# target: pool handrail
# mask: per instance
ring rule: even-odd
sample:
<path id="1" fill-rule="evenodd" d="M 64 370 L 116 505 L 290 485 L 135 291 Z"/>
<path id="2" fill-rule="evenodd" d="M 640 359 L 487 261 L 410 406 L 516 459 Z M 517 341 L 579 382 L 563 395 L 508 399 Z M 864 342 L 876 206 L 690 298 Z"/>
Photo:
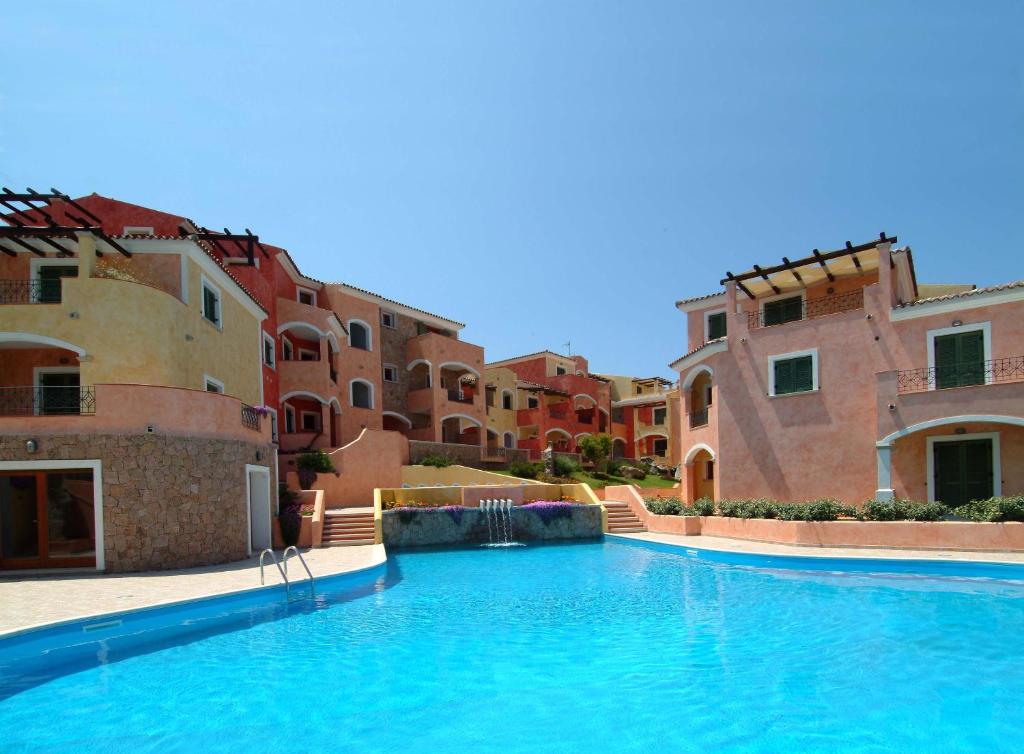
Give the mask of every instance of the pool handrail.
<path id="1" fill-rule="evenodd" d="M 315 598 L 315 579 L 302 555 L 294 544 L 286 548 L 283 555 L 283 574 L 287 585 L 288 583 L 287 568 L 289 552 L 293 552 L 299 559 L 308 576 L 311 586 L 311 593 Z"/>
<path id="2" fill-rule="evenodd" d="M 262 550 L 259 557 L 260 575 L 261 585 L 265 585 L 264 570 L 264 557 L 269 554 L 282 577 L 286 588 L 286 598 L 289 593 L 289 581 L 287 575 L 286 570 L 283 570 L 272 549 L 267 548 Z"/>

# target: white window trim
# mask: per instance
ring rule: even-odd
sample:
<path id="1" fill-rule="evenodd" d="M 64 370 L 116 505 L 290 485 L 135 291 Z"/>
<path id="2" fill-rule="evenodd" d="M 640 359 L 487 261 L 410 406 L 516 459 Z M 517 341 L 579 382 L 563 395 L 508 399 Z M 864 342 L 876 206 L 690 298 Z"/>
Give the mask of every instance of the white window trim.
<path id="1" fill-rule="evenodd" d="M 659 406 L 652 408 L 651 423 L 652 426 L 663 426 L 667 425 L 668 413 L 667 407 Z M 664 414 L 661 422 L 657 422 L 657 412 L 661 410 Z"/>
<path id="2" fill-rule="evenodd" d="M 936 365 L 935 352 L 935 338 L 947 335 L 979 331 L 983 332 L 983 361 L 992 360 L 991 327 L 991 321 L 985 321 L 978 323 L 965 323 L 959 326 L 954 326 L 929 330 L 926 334 L 927 362 L 929 378 L 928 390 L 937 390 L 934 370 Z M 990 371 L 985 373 L 985 384 L 991 384 L 992 375 Z"/>
<path id="3" fill-rule="evenodd" d="M 385 382 L 392 383 L 396 383 L 399 381 L 398 378 L 399 373 L 397 365 L 388 363 L 382 365 L 382 378 Z M 393 370 L 394 375 L 394 379 L 391 380 L 387 379 L 387 370 L 389 369 Z"/>
<path id="4" fill-rule="evenodd" d="M 208 386 L 212 384 L 218 387 L 221 394 L 226 394 L 225 387 L 223 382 L 204 373 L 203 378 L 204 381 L 203 386 L 204 391 L 209 392 L 214 392 L 208 390 Z"/>
<path id="5" fill-rule="evenodd" d="M 506 387 L 501 389 L 501 411 L 516 411 L 516 391 Z M 512 396 L 512 408 L 505 408 L 505 394 Z"/>
<path id="6" fill-rule="evenodd" d="M 280 434 L 280 429 L 278 423 L 278 411 L 275 409 L 267 407 L 267 410 L 270 421 L 272 436 L 272 442 L 279 442 Z"/>
<path id="7" fill-rule="evenodd" d="M 282 336 L 282 359 L 289 361 L 294 359 L 294 346 L 288 338 Z"/>
<path id="8" fill-rule="evenodd" d="M 505 431 L 507 432 L 502 433 L 502 444 L 504 448 L 509 449 L 514 449 L 517 447 L 517 443 L 515 435 L 513 432 Z M 507 443 L 509 438 L 511 438 L 511 444 Z"/>
<path id="9" fill-rule="evenodd" d="M 34 471 L 51 470 L 55 471 L 68 470 L 91 470 L 93 475 L 94 532 L 96 571 L 103 571 L 105 567 L 105 542 L 103 508 L 103 461 L 99 459 L 63 459 L 59 460 L 23 461 L 0 461 L 0 471 Z"/>
<path id="10" fill-rule="evenodd" d="M 39 271 L 41 267 L 57 266 L 78 268 L 78 262 L 77 258 L 71 257 L 54 257 L 50 258 L 34 258 L 30 259 L 30 281 L 37 284 L 40 280 Z M 31 293 L 30 301 L 35 304 L 38 300 L 38 287 L 34 287 L 30 289 Z"/>
<path id="11" fill-rule="evenodd" d="M 555 376 L 563 376 L 568 374 L 568 369 L 561 365 L 555 365 Z"/>
<path id="12" fill-rule="evenodd" d="M 381 326 L 386 327 L 390 329 L 395 329 L 397 325 L 397 316 L 395 312 L 388 310 L 382 309 L 380 310 L 381 318 Z M 388 325 L 384 321 L 385 315 L 391 316 L 392 324 Z"/>
<path id="13" fill-rule="evenodd" d="M 299 361 L 318 361 L 320 357 L 319 351 L 315 351 L 311 349 L 299 347 L 298 349 Z M 315 357 L 312 359 L 302 359 L 302 354 L 310 354 Z"/>
<path id="14" fill-rule="evenodd" d="M 350 406 L 354 408 L 361 408 L 364 410 L 373 410 L 375 407 L 375 387 L 373 383 L 367 380 L 360 378 L 355 378 L 349 381 L 349 394 Z M 359 407 L 355 405 L 353 388 L 356 383 L 363 383 L 369 387 L 369 395 L 370 403 L 369 407 Z"/>
<path id="15" fill-rule="evenodd" d="M 803 321 L 805 317 L 807 294 L 805 289 L 801 289 L 797 291 L 789 291 L 763 298 L 758 299 L 759 314 L 762 322 L 764 321 L 765 313 L 765 304 L 785 299 L 792 298 L 799 296 L 801 298 L 802 308 L 801 319 L 796 321 Z M 704 326 L 707 327 L 707 322 Z"/>
<path id="16" fill-rule="evenodd" d="M 295 408 L 287 403 L 284 407 L 285 417 L 285 434 L 292 434 L 297 432 L 299 428 Z M 290 433 L 288 429 L 289 423 L 292 428 Z"/>
<path id="17" fill-rule="evenodd" d="M 1002 495 L 1001 476 L 1001 465 L 1000 432 L 990 432 L 988 433 L 974 433 L 933 436 L 926 437 L 926 465 L 928 502 L 935 502 L 934 457 L 934 443 L 967 440 L 988 439 L 992 440 L 993 496 L 998 497 Z"/>
<path id="18" fill-rule="evenodd" d="M 154 226 L 137 226 L 127 225 L 123 227 L 123 235 L 154 235 Z"/>
<path id="19" fill-rule="evenodd" d="M 710 309 L 704 313 L 704 341 L 705 343 L 710 341 L 710 325 L 709 323 L 710 317 L 719 314 L 726 315 L 726 323 L 728 319 L 727 309 L 724 307 L 714 309 Z M 728 330 L 728 323 L 727 325 L 726 324 Z"/>
<path id="20" fill-rule="evenodd" d="M 265 366 L 276 370 L 277 359 L 276 348 L 276 341 L 270 334 L 262 331 L 261 346 L 261 360 Z M 266 347 L 269 343 L 272 360 L 268 363 L 265 358 L 266 352 Z"/>
<path id="21" fill-rule="evenodd" d="M 47 374 L 80 374 L 80 366 L 55 366 L 51 367 L 33 367 L 33 388 L 37 390 L 41 387 L 40 380 L 41 376 Z M 40 414 L 40 406 L 38 401 L 34 401 L 33 412 L 36 416 Z"/>
<path id="22" fill-rule="evenodd" d="M 352 345 L 351 326 L 353 323 L 363 325 L 367 330 L 367 346 L 366 350 L 369 352 L 373 352 L 373 329 L 368 323 L 360 319 L 353 318 L 348 320 L 346 324 L 346 329 L 348 332 L 348 343 L 349 347 L 356 348 Z M 357 349 L 361 351 L 365 349 Z"/>
<path id="23" fill-rule="evenodd" d="M 211 282 L 206 276 L 201 274 L 201 289 L 204 293 L 200 297 L 200 312 L 201 316 L 204 321 L 222 331 L 224 323 L 223 306 L 223 293 L 220 287 Z M 216 313 L 217 323 L 212 322 L 206 315 L 205 308 L 205 291 L 208 287 L 215 295 L 216 299 Z"/>
<path id="24" fill-rule="evenodd" d="M 312 300 L 312 306 L 317 306 L 317 292 L 314 290 L 300 286 L 296 286 L 296 301 L 299 303 L 303 303 L 300 297 L 302 293 L 306 293 L 310 295 Z M 308 303 L 303 305 L 309 305 Z"/>
<path id="25" fill-rule="evenodd" d="M 322 418 L 320 412 L 301 410 L 299 416 L 299 424 L 296 428 L 301 432 L 323 432 L 321 421 Z M 315 418 L 315 428 L 311 430 L 306 428 L 304 421 L 307 416 L 311 416 Z"/>
<path id="26" fill-rule="evenodd" d="M 769 356 L 768 365 L 768 373 L 769 397 L 787 397 L 818 392 L 820 387 L 819 378 L 819 369 L 818 348 L 804 350 Z M 812 356 L 812 390 L 776 395 L 775 388 L 774 366 L 776 362 L 807 356 Z"/>

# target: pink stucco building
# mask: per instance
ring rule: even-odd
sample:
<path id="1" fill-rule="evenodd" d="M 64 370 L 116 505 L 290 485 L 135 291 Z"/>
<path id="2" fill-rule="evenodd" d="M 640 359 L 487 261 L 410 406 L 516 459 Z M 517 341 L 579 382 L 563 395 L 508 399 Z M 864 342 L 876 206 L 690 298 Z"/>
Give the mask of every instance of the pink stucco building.
<path id="1" fill-rule="evenodd" d="M 892 248 L 897 239 L 882 236 L 876 241 L 764 266 L 739 274 L 726 273 L 721 292 L 676 303 L 687 316 L 687 353 L 671 364 L 681 377 L 677 427 L 683 483 L 688 499 L 762 497 L 793 501 L 832 497 L 850 502 L 897 497 L 959 504 L 968 500 L 1024 492 L 1024 281 L 979 289 L 969 285 L 919 285 L 910 248 Z"/>

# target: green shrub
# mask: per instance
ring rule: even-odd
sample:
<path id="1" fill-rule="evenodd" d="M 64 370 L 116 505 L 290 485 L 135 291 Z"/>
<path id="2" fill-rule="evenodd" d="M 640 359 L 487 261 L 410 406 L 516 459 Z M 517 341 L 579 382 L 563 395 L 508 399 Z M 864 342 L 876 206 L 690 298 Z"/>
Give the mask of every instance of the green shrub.
<path id="1" fill-rule="evenodd" d="M 599 480 L 606 481 L 610 479 L 610 475 L 607 473 L 599 471 L 592 471 L 590 475 L 592 477 Z"/>
<path id="2" fill-rule="evenodd" d="M 333 473 L 335 469 L 329 455 L 321 450 L 318 450 L 300 454 L 296 461 L 298 469 L 320 473 Z"/>
<path id="3" fill-rule="evenodd" d="M 711 516 L 715 514 L 715 505 L 714 501 L 708 498 L 700 498 L 693 503 L 692 508 L 695 516 Z"/>
<path id="4" fill-rule="evenodd" d="M 516 477 L 527 479 L 536 479 L 537 476 L 541 469 L 538 464 L 521 461 L 517 461 L 509 464 L 507 468 L 510 474 Z"/>
<path id="5" fill-rule="evenodd" d="M 647 510 L 656 515 L 669 515 L 673 516 L 682 515 L 684 510 L 684 506 L 678 498 L 666 498 L 650 497 L 644 499 L 644 503 Z"/>
<path id="6" fill-rule="evenodd" d="M 569 457 L 556 455 L 553 459 L 553 471 L 555 476 L 562 477 L 571 477 L 572 474 L 580 470 L 580 466 L 576 461 Z"/>
<path id="7" fill-rule="evenodd" d="M 824 499 L 803 503 L 781 503 L 762 498 L 747 500 L 724 500 L 717 503 L 720 516 L 747 519 L 775 519 L 791 521 L 835 521 L 841 516 L 853 516 L 857 513 L 852 507 L 831 499 Z"/>
<path id="8" fill-rule="evenodd" d="M 618 476 L 623 463 L 617 459 L 613 459 L 608 461 L 607 468 L 607 474 L 614 476 Z"/>
<path id="9" fill-rule="evenodd" d="M 611 454 L 612 450 L 613 442 L 612 438 L 606 434 L 598 434 L 585 436 L 579 439 L 579 447 L 583 457 L 592 462 L 596 470 L 601 471 L 605 471 L 607 466 L 607 460 Z"/>
<path id="10" fill-rule="evenodd" d="M 895 499 L 891 501 L 880 501 L 872 500 L 865 503 L 859 512 L 859 519 L 871 521 L 938 521 L 949 513 L 950 509 L 941 503 L 930 503 L 909 501 L 900 499 Z"/>
<path id="11" fill-rule="evenodd" d="M 1024 521 L 1024 496 L 1015 496 L 1011 497 L 995 497 L 983 500 L 976 500 L 955 509 L 957 515 L 972 521 L 989 522 Z"/>
<path id="12" fill-rule="evenodd" d="M 453 464 L 453 460 L 451 457 L 439 454 L 430 453 L 423 457 L 420 462 L 421 465 L 439 468 L 443 468 L 451 466 Z"/>

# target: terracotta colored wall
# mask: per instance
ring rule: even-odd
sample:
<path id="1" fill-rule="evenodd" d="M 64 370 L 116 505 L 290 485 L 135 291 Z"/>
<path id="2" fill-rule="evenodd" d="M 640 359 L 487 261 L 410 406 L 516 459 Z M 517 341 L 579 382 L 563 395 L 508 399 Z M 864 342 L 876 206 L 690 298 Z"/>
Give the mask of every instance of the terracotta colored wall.
<path id="1" fill-rule="evenodd" d="M 327 508 L 372 505 L 374 489 L 400 487 L 402 480 L 402 467 L 408 464 L 408 440 L 400 433 L 369 429 L 362 431 L 357 439 L 333 451 L 330 455 L 337 474 L 318 474 L 314 488 L 323 490 Z M 282 473 L 288 473 L 289 484 L 295 486 L 293 459 L 282 459 Z"/>

